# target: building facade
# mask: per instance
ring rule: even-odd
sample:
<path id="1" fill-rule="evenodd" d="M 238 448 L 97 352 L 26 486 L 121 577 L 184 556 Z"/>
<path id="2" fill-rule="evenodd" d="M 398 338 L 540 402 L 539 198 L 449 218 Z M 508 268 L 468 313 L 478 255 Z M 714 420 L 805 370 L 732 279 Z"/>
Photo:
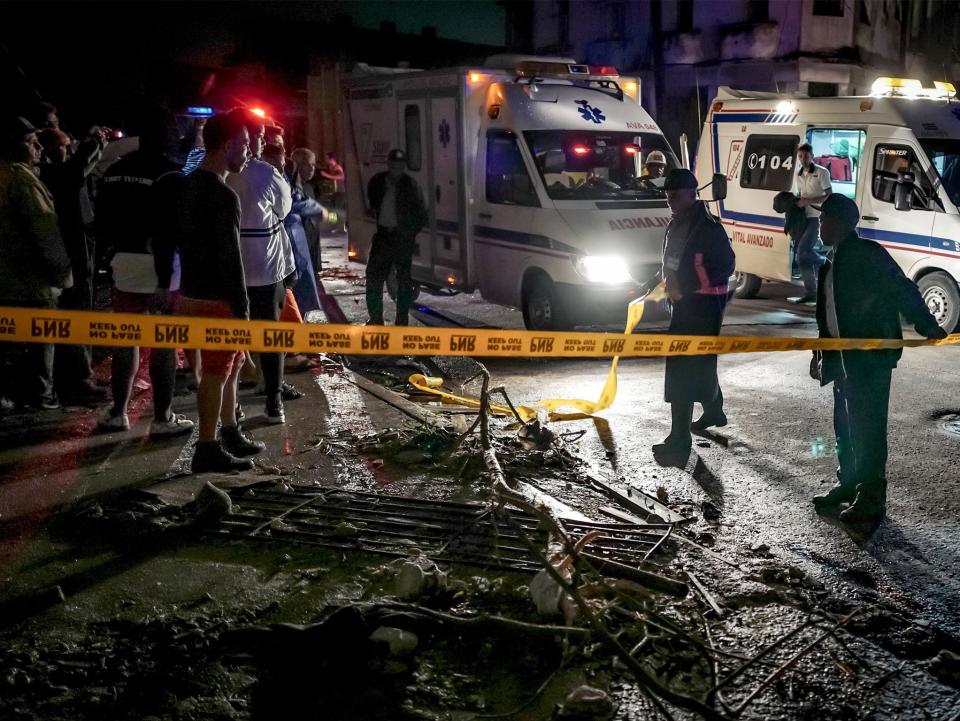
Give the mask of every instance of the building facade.
<path id="1" fill-rule="evenodd" d="M 907 74 L 929 82 L 956 77 L 953 49 L 960 34 L 960 14 L 955 3 L 941 0 L 539 0 L 528 5 L 529 49 L 537 53 L 566 55 L 591 64 L 615 65 L 624 73 L 643 77 L 643 101 L 675 147 L 680 134 L 686 132 L 693 150 L 710 101 L 720 86 L 814 96 L 866 94 L 877 76 Z M 508 23 L 521 12 L 507 13 Z"/>

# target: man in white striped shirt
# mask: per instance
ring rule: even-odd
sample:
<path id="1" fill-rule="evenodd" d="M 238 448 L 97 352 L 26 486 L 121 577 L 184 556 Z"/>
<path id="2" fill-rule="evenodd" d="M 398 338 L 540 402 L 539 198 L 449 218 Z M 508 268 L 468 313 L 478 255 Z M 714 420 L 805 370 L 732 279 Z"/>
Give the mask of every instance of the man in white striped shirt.
<path id="1" fill-rule="evenodd" d="M 251 319 L 275 321 L 279 319 L 285 295 L 285 283 L 296 271 L 292 246 L 283 225 L 283 220 L 290 211 L 292 203 L 291 189 L 288 183 L 272 165 L 260 159 L 264 144 L 265 122 L 251 112 L 246 113 L 251 157 L 241 172 L 229 175 L 226 184 L 238 194 L 241 206 L 241 226 L 240 245 L 249 302 Z M 270 424 L 283 424 L 285 419 L 282 396 L 284 353 L 261 353 L 260 360 L 266 394 L 266 419 Z"/>

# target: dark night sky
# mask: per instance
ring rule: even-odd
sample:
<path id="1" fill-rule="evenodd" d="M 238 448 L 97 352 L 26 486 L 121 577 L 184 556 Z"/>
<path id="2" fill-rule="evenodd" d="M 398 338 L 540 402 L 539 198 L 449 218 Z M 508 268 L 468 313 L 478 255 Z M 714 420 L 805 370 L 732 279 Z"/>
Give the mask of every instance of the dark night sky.
<path id="1" fill-rule="evenodd" d="M 207 78 L 215 74 L 221 83 L 229 81 L 231 66 L 260 62 L 270 75 L 246 80 L 260 85 L 264 100 L 299 92 L 313 58 L 366 61 L 373 55 L 363 44 L 380 42 L 366 30 L 340 47 L 328 34 L 341 32 L 333 25 L 339 16 L 349 16 L 357 28 L 377 29 L 381 21 L 394 21 L 399 33 L 412 35 L 415 44 L 423 26 L 434 26 L 438 38 L 495 46 L 504 44 L 504 10 L 493 0 L 329 0 L 323 2 L 296 0 L 239 0 L 224 2 L 127 0 L 123 2 L 48 2 L 4 2 L 0 14 L 0 86 L 5 87 L 5 101 L 22 112 L 35 101 L 37 92 L 57 104 L 78 122 L 122 123 L 128 110 L 140 98 L 174 107 L 206 101 L 201 90 Z"/>

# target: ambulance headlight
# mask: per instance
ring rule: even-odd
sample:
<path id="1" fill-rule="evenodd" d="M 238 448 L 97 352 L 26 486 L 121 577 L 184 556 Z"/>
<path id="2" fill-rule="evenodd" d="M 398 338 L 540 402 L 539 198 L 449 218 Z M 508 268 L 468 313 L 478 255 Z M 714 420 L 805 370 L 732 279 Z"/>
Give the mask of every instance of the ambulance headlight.
<path id="1" fill-rule="evenodd" d="M 616 256 L 583 256 L 575 259 L 575 267 L 578 273 L 587 281 L 593 283 L 616 284 L 626 283 L 632 281 L 627 262 L 623 258 Z"/>

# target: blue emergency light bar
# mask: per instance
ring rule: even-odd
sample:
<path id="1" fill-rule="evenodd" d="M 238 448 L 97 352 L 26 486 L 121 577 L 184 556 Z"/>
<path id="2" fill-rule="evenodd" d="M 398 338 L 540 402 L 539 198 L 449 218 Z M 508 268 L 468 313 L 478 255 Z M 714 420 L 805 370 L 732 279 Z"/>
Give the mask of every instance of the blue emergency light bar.
<path id="1" fill-rule="evenodd" d="M 211 117 L 215 114 L 213 108 L 208 106 L 188 106 L 186 110 L 187 115 L 195 117 Z"/>

